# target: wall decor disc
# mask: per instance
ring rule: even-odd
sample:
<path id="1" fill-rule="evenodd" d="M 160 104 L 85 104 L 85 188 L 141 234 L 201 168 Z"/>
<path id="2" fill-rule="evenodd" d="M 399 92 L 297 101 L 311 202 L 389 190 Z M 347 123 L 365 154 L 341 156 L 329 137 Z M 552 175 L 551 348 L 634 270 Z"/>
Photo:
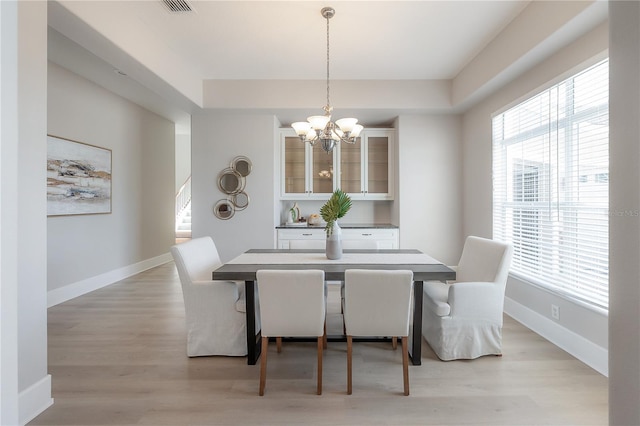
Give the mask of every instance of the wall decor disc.
<path id="1" fill-rule="evenodd" d="M 244 190 L 245 183 L 245 179 L 235 170 L 231 168 L 227 168 L 222 170 L 218 176 L 217 184 L 220 191 L 228 195 L 236 194 Z"/>
<path id="2" fill-rule="evenodd" d="M 233 204 L 230 200 L 225 199 L 221 199 L 214 205 L 213 211 L 216 217 L 222 220 L 227 220 L 233 217 L 235 212 L 235 208 Z"/>
<path id="3" fill-rule="evenodd" d="M 252 164 L 250 159 L 244 156 L 237 156 L 232 160 L 231 164 L 231 168 L 239 173 L 242 177 L 246 177 L 251 173 L 252 169 Z"/>

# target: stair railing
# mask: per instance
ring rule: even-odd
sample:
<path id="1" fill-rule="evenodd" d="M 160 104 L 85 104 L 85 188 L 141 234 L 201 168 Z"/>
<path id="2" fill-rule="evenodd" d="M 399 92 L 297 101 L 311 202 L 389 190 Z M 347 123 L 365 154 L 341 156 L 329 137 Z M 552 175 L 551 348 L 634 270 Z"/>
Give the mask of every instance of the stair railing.
<path id="1" fill-rule="evenodd" d="M 176 196 L 175 209 L 176 217 L 177 222 L 185 209 L 189 204 L 191 200 L 191 176 L 189 176 L 184 183 L 180 188 Z"/>

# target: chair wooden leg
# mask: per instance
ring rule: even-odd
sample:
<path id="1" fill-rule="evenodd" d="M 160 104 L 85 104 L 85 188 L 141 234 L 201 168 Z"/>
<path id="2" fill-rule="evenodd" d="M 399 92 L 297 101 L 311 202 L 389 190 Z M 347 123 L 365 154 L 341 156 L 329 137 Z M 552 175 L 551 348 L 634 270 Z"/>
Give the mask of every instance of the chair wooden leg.
<path id="1" fill-rule="evenodd" d="M 266 381 L 267 356 L 268 346 L 268 342 L 269 338 L 263 336 L 262 339 L 261 361 L 260 376 L 259 395 L 263 397 Z"/>
<path id="2" fill-rule="evenodd" d="M 409 395 L 409 385 L 408 362 L 408 337 L 403 335 L 402 340 L 402 349 L 401 347 L 402 352 L 403 370 L 404 393 L 405 397 Z"/>
<path id="3" fill-rule="evenodd" d="M 327 349 L 327 327 L 326 318 L 325 321 L 324 326 L 323 343 L 323 349 Z"/>
<path id="4" fill-rule="evenodd" d="M 317 358 L 318 356 L 317 365 L 317 394 L 320 395 L 322 394 L 322 390 L 323 360 L 323 355 L 324 337 L 320 336 L 317 340 Z"/>
<path id="5" fill-rule="evenodd" d="M 352 340 L 352 336 L 347 336 L 347 394 L 350 395 L 352 394 L 352 346 L 353 341 Z"/>
<path id="6" fill-rule="evenodd" d="M 397 348 L 397 338 L 398 337 L 394 336 L 392 338 L 392 346 L 395 351 Z"/>
<path id="7" fill-rule="evenodd" d="M 277 353 L 281 353 L 282 349 L 282 337 L 276 337 L 276 341 Z"/>

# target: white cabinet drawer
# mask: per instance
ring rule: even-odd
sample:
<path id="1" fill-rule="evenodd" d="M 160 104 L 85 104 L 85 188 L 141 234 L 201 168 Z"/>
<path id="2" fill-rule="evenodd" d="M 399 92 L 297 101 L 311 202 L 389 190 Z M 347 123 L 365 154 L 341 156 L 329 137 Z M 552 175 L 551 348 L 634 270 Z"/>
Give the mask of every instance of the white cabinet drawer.
<path id="1" fill-rule="evenodd" d="M 277 233 L 278 237 L 278 249 L 324 249 L 326 244 L 326 235 L 323 228 L 313 229 L 303 228 L 305 229 L 278 229 Z"/>
<path id="2" fill-rule="evenodd" d="M 343 239 L 360 239 L 364 240 L 377 239 L 392 240 L 397 238 L 397 229 L 383 229 L 367 228 L 365 229 L 343 229 L 342 232 Z"/>
<path id="3" fill-rule="evenodd" d="M 347 229 L 342 229 L 342 235 L 343 249 L 399 249 L 398 230 L 391 228 L 349 228 Z M 305 229 L 277 229 L 278 240 L 277 245 L 278 249 L 324 249 L 326 236 L 324 228 L 314 229 L 303 228 Z"/>
<path id="4" fill-rule="evenodd" d="M 378 229 L 372 228 L 370 229 L 344 229 L 342 234 L 343 246 L 344 249 L 397 249 L 399 245 L 398 242 L 398 233 L 396 229 Z"/>
<path id="5" fill-rule="evenodd" d="M 305 229 L 278 229 L 278 239 L 325 239 L 326 235 L 323 227 L 315 229 L 303 228 Z"/>

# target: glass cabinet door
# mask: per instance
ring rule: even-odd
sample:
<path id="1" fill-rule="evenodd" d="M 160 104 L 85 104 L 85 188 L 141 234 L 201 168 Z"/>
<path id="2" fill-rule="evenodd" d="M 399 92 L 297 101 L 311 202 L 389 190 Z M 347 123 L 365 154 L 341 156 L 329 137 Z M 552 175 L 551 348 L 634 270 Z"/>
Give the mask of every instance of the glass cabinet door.
<path id="1" fill-rule="evenodd" d="M 366 192 L 370 194 L 385 194 L 389 193 L 389 177 L 388 173 L 389 167 L 389 149 L 390 145 L 388 136 L 369 136 L 367 139 L 367 181 Z"/>
<path id="2" fill-rule="evenodd" d="M 339 186 L 342 191 L 349 194 L 358 194 L 362 192 L 362 142 L 361 138 L 358 138 L 355 144 L 341 143 L 340 146 L 340 182 Z"/>
<path id="3" fill-rule="evenodd" d="M 308 143 L 302 143 L 291 129 L 280 129 L 280 198 L 284 200 L 293 200 L 306 199 L 325 200 L 335 189 L 339 188 L 356 200 L 394 200 L 394 172 L 395 134 L 393 129 L 365 129 L 354 144 L 340 142 L 331 153 L 326 153 L 319 142 L 313 146 Z"/>
<path id="4" fill-rule="evenodd" d="M 334 151 L 328 153 L 321 149 L 321 143 L 317 143 L 311 147 L 312 151 L 311 183 L 311 189 L 314 194 L 330 194 L 333 192 L 334 182 Z"/>
<path id="5" fill-rule="evenodd" d="M 284 191 L 288 194 L 306 194 L 305 165 L 305 143 L 302 143 L 297 136 L 287 136 L 284 140 Z"/>

